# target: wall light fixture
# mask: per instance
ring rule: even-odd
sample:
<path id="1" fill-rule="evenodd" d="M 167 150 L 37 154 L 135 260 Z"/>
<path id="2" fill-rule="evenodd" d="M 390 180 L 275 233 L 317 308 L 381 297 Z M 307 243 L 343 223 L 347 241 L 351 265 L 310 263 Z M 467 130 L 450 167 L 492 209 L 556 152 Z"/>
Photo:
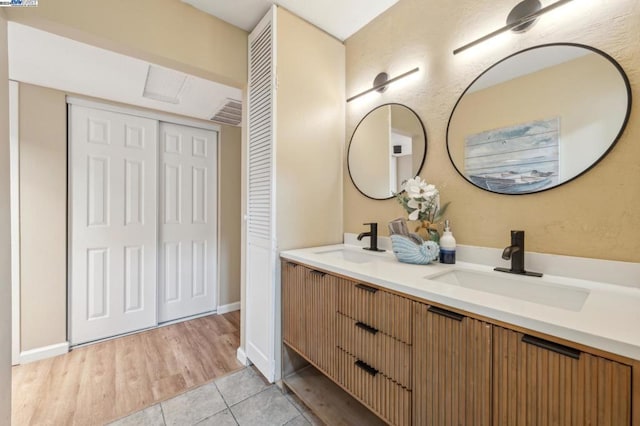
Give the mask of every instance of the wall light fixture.
<path id="1" fill-rule="evenodd" d="M 419 66 L 413 69 L 395 77 L 390 79 L 389 80 L 387 72 L 382 72 L 377 75 L 373 82 L 373 87 L 351 97 L 347 99 L 347 103 L 357 98 L 374 91 L 377 91 L 381 93 L 385 91 L 390 84 L 403 78 L 418 71 L 419 71 Z"/>
<path id="2" fill-rule="evenodd" d="M 454 55 L 485 41 L 497 35 L 510 30 L 519 33 L 524 32 L 530 28 L 537 20 L 540 16 L 561 6 L 572 0 L 560 0 L 543 8 L 539 0 L 523 0 L 512 9 L 507 18 L 505 26 L 490 33 L 478 39 L 458 48 L 453 51 Z"/>

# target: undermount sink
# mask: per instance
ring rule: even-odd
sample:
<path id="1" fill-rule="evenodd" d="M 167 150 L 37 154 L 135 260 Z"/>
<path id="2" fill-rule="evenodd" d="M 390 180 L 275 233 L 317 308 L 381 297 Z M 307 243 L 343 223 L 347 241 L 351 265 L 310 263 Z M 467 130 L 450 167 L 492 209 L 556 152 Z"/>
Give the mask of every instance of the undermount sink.
<path id="1" fill-rule="evenodd" d="M 453 270 L 438 275 L 425 277 L 425 278 L 439 282 L 522 300 L 543 305 L 555 307 L 576 312 L 581 310 L 589 294 L 589 290 L 571 287 L 553 282 L 542 278 L 525 277 L 515 275 L 511 276 L 500 272 L 487 272 L 464 270 Z"/>
<path id="2" fill-rule="evenodd" d="M 356 263 L 365 263 L 370 262 L 376 260 L 374 255 L 369 254 L 362 251 L 351 250 L 343 249 L 334 249 L 336 250 L 331 250 L 319 252 L 314 253 L 344 260 L 349 262 Z"/>

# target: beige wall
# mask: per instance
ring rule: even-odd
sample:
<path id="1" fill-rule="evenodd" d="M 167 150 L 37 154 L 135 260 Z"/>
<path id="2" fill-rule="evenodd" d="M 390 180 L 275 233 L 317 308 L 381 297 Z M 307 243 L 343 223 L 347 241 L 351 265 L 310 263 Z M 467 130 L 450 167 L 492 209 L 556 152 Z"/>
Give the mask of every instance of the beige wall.
<path id="1" fill-rule="evenodd" d="M 385 106 L 372 111 L 365 120 L 361 122 L 354 137 L 350 141 L 350 148 L 348 152 L 349 172 L 361 191 L 376 198 L 385 198 L 391 195 L 390 157 L 391 115 L 391 110 L 389 106 Z"/>
<path id="2" fill-rule="evenodd" d="M 425 137 L 419 122 L 414 113 L 407 108 L 395 106 L 391 108 L 391 127 L 392 133 L 397 133 L 403 136 L 411 137 L 411 155 L 403 155 L 396 157 L 396 183 L 393 189 L 394 194 L 399 192 L 403 182 L 414 177 L 422 162 L 425 144 Z"/>
<path id="3" fill-rule="evenodd" d="M 20 247 L 21 261 L 21 350 L 23 351 L 60 343 L 66 341 L 66 307 L 67 297 L 66 288 L 67 192 L 66 187 L 67 161 L 66 108 L 65 94 L 59 91 L 21 83 L 19 87 L 20 145 L 20 227 L 21 243 Z"/>
<path id="4" fill-rule="evenodd" d="M 412 111 L 406 108 L 398 107 L 391 107 L 391 127 L 406 136 L 410 136 L 412 139 L 411 155 L 409 168 L 414 172 L 419 168 L 422 162 L 425 146 L 425 135 L 422 128 L 415 115 Z M 406 157 L 399 157 L 403 159 L 409 159 Z M 402 184 L 401 180 L 398 184 Z"/>
<path id="5" fill-rule="evenodd" d="M 396 5 L 347 40 L 347 94 L 351 95 L 367 87 L 378 72 L 385 71 L 393 76 L 419 65 L 422 69 L 416 78 L 391 87 L 383 95 L 361 98 L 347 105 L 347 138 L 351 135 L 358 121 L 372 108 L 386 102 L 403 103 L 415 110 L 424 122 L 429 136 L 427 161 L 421 175 L 439 186 L 443 202 L 451 201 L 447 216 L 451 221 L 458 244 L 503 248 L 508 242 L 510 229 L 525 229 L 527 233 L 527 248 L 531 251 L 635 262 L 640 262 L 640 167 L 637 160 L 640 156 L 640 108 L 632 109 L 629 125 L 617 145 L 600 164 L 577 180 L 543 193 L 519 196 L 496 195 L 476 188 L 459 176 L 449 161 L 446 149 L 446 131 L 450 112 L 461 93 L 483 70 L 504 57 L 524 48 L 551 42 L 576 42 L 591 45 L 612 55 L 624 68 L 630 80 L 634 99 L 640 99 L 640 57 L 636 52 L 640 39 L 640 2 L 629 0 L 610 2 L 587 0 L 580 5 L 568 4 L 546 15 L 528 32 L 520 35 L 506 34 L 454 56 L 452 50 L 503 25 L 506 14 L 514 6 L 511 0 L 459 0 L 454 8 L 447 2 L 426 2 L 422 0 L 400 0 Z M 360 195 L 345 175 L 344 193 L 345 232 L 361 232 L 363 219 L 376 220 L 382 224 L 405 213 L 395 201 L 371 201 Z"/>
<path id="6" fill-rule="evenodd" d="M 241 131 L 240 127 L 221 126 L 219 153 L 219 202 L 218 206 L 219 222 L 219 295 L 218 305 L 224 305 L 240 301 L 240 266 L 241 198 Z"/>
<path id="7" fill-rule="evenodd" d="M 342 241 L 342 195 L 341 190 L 344 141 L 344 46 L 338 41 L 282 8 L 278 8 L 277 39 L 277 68 L 278 76 L 276 142 L 276 175 L 277 237 L 279 250 L 336 243 Z"/>
<path id="8" fill-rule="evenodd" d="M 177 0 L 121 0 L 99 1 L 73 0 L 41 0 L 37 8 L 12 8 L 8 13 L 9 19 L 77 40 L 220 82 L 242 88 L 246 85 L 247 37 L 246 32 Z"/>
<path id="9" fill-rule="evenodd" d="M 7 28 L 4 11 L 0 11 L 0 160 L 0 424 L 9 425 L 11 418 L 11 286 L 10 234 L 9 181 L 9 129 L 7 52 Z"/>

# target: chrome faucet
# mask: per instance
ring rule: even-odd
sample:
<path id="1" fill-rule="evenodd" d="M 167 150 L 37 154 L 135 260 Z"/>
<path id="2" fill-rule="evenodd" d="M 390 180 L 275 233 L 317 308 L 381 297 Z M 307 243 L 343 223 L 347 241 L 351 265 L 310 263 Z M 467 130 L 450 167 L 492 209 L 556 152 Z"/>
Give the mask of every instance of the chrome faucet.
<path id="1" fill-rule="evenodd" d="M 511 269 L 499 267 L 494 268 L 495 271 L 531 276 L 540 277 L 544 274 L 541 273 L 525 271 L 525 262 L 524 258 L 525 250 L 525 235 L 523 230 L 511 230 L 511 245 L 507 247 L 503 250 L 502 257 L 505 261 L 511 259 Z"/>
<path id="2" fill-rule="evenodd" d="M 363 249 L 373 251 L 379 252 L 383 252 L 386 250 L 377 248 L 377 223 L 365 223 L 364 225 L 370 225 L 370 231 L 361 233 L 356 237 L 359 241 L 366 237 L 370 237 L 370 247 L 363 247 Z"/>

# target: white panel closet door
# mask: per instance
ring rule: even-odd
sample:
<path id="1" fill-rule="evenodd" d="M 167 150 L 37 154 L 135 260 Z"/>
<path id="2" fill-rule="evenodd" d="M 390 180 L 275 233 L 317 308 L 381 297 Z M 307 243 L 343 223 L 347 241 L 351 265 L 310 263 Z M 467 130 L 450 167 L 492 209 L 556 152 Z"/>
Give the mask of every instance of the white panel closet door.
<path id="1" fill-rule="evenodd" d="M 71 228 L 70 341 L 74 345 L 133 331 L 156 325 L 157 189 L 157 121 L 143 118 L 72 105 L 70 109 L 70 159 L 70 222 Z"/>
<path id="2" fill-rule="evenodd" d="M 274 176 L 275 112 L 275 5 L 252 32 L 249 37 L 248 141 L 247 160 L 247 198 L 246 247 L 246 356 L 271 383 L 275 380 L 276 360 L 275 348 L 277 300 L 276 295 L 276 264 L 277 260 L 275 230 Z"/>
<path id="3" fill-rule="evenodd" d="M 217 275 L 216 258 L 217 244 L 217 132 L 168 123 L 160 123 L 160 215 L 161 221 L 160 234 L 159 305 L 159 322 L 169 321 L 214 310 L 217 302 Z"/>

